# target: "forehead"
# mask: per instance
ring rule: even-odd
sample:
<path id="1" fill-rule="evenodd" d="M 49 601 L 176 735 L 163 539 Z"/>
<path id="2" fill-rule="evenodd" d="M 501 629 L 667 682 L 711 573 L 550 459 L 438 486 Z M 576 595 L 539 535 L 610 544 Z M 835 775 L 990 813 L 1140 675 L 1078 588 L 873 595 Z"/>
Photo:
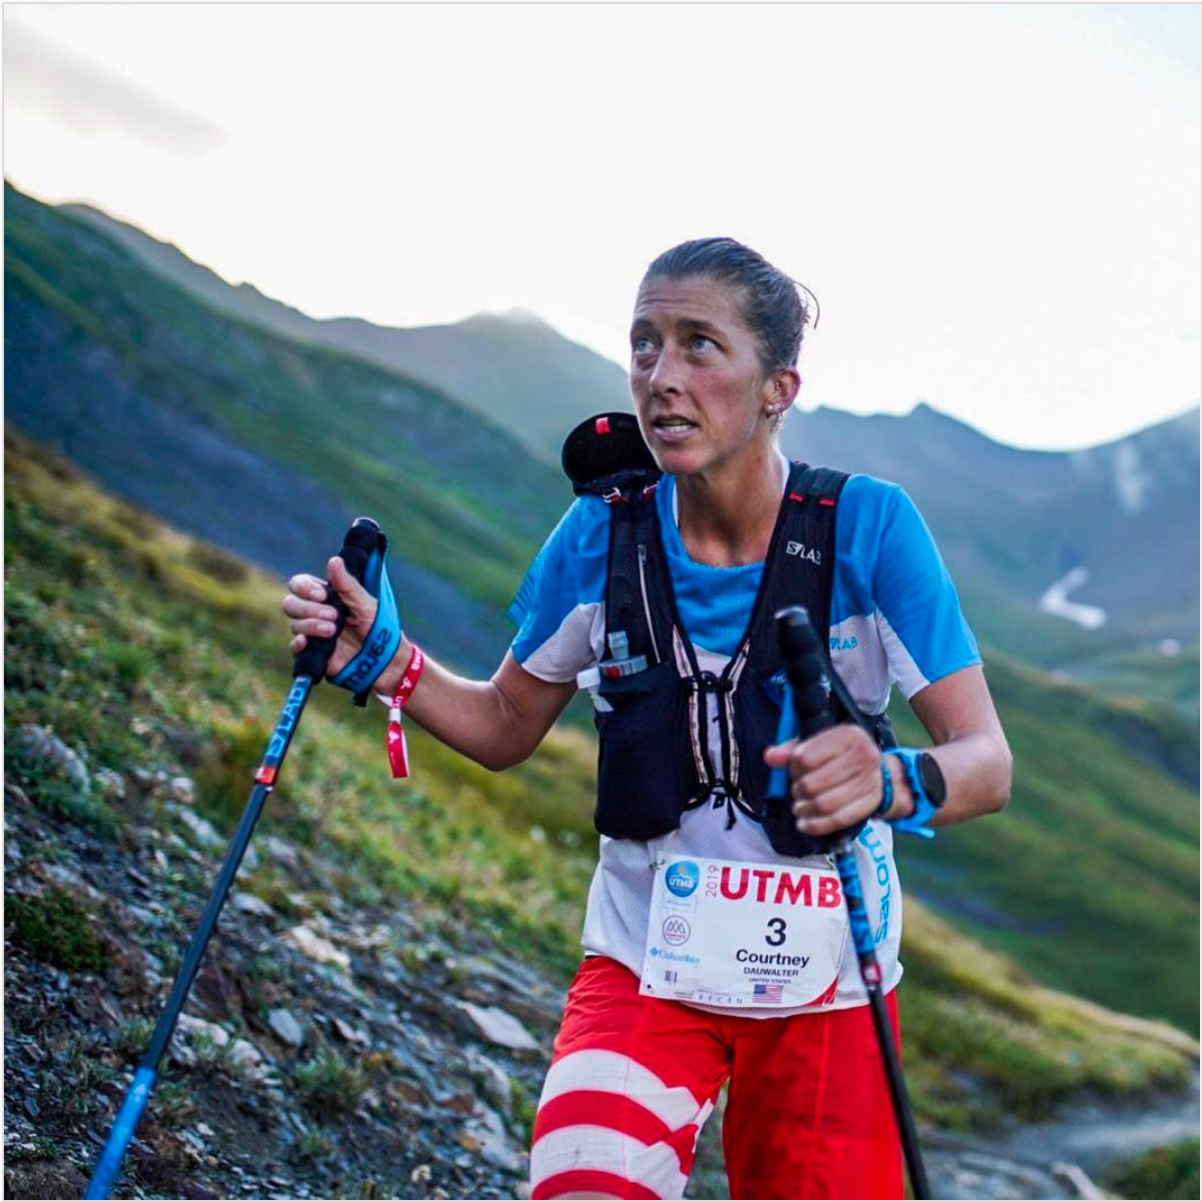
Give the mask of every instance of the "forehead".
<path id="1" fill-rule="evenodd" d="M 737 288 L 709 276 L 691 276 L 677 279 L 657 276 L 643 282 L 636 297 L 633 316 L 633 324 L 647 323 L 664 328 L 679 324 L 700 324 L 723 328 L 748 330 L 739 307 L 739 292 Z"/>

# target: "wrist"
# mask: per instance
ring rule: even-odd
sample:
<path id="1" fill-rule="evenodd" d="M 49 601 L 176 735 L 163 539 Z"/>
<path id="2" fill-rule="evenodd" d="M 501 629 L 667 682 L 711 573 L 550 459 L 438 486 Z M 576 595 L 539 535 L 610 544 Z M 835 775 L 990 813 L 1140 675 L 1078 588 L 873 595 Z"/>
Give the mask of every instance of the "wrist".
<path id="1" fill-rule="evenodd" d="M 887 814 L 883 816 L 892 821 L 911 817 L 916 809 L 916 800 L 903 764 L 895 755 L 882 754 L 882 769 L 888 774 L 892 798 Z"/>
<path id="2" fill-rule="evenodd" d="M 909 800 L 909 813 L 888 814 L 886 818 L 896 829 L 925 838 L 934 838 L 934 832 L 929 825 L 944 803 L 947 793 L 946 783 L 938 763 L 930 753 L 916 748 L 892 747 L 885 750 L 883 757 L 892 773 L 891 781 L 899 775 L 904 779 L 903 787 Z"/>
<path id="3" fill-rule="evenodd" d="M 373 685 L 373 691 L 391 698 L 395 693 L 412 656 L 414 646 L 407 636 L 402 633 L 398 648 L 388 666 Z"/>

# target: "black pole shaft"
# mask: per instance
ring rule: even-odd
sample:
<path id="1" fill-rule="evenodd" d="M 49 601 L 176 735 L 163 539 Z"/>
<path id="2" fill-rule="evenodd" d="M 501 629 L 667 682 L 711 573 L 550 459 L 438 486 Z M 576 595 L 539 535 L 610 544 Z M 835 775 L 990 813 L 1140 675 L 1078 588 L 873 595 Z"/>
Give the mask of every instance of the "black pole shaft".
<path id="1" fill-rule="evenodd" d="M 886 1076 L 905 1161 L 915 1199 L 929 1199 L 931 1194 L 912 1113 L 882 988 L 882 975 L 875 949 L 875 937 L 869 922 L 860 879 L 854 856 L 854 840 L 845 836 L 837 839 L 833 851 L 836 869 L 839 875 L 848 912 L 853 943 L 856 949 L 862 979 L 867 995 Z"/>
<path id="2" fill-rule="evenodd" d="M 255 783 L 208 900 L 203 916 L 182 960 L 165 1007 L 111 1131 L 85 1196 L 89 1198 L 106 1198 L 128 1146 L 187 997 L 266 800 L 269 795 L 315 681 L 309 675 L 296 676 L 255 778 Z"/>
<path id="3" fill-rule="evenodd" d="M 900 1135 L 904 1157 L 915 1199 L 930 1199 L 932 1195 L 921 1154 L 918 1137 L 896 1049 L 893 1030 L 885 1004 L 885 999 L 878 986 L 869 990 L 870 1004 Z"/>

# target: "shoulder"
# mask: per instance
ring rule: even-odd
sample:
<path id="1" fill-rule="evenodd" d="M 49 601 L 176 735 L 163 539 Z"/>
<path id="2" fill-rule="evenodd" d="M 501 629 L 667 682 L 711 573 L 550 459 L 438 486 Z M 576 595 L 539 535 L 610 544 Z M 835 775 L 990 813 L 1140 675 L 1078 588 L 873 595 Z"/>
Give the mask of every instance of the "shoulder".
<path id="1" fill-rule="evenodd" d="M 849 476 L 840 495 L 840 516 L 866 517 L 874 515 L 887 515 L 891 507 L 896 506 L 900 498 L 909 499 L 903 488 L 898 484 L 861 473 L 854 473 Z"/>
<path id="2" fill-rule="evenodd" d="M 836 520 L 837 547 L 841 553 L 860 555 L 876 553 L 887 530 L 900 520 L 904 522 L 911 513 L 917 515 L 917 510 L 903 488 L 897 484 L 868 475 L 856 473 L 849 476 L 839 497 Z"/>
<path id="3" fill-rule="evenodd" d="M 520 625 L 525 624 L 535 611 L 561 616 L 575 606 L 603 599 L 608 555 L 609 531 L 609 507 L 597 496 L 585 495 L 577 498 L 565 512 L 536 555 L 509 610 L 510 619 Z"/>
<path id="4" fill-rule="evenodd" d="M 567 509 L 547 540 L 548 546 L 553 542 L 560 544 L 564 550 L 574 551 L 590 547 L 600 542 L 607 542 L 609 529 L 609 506 L 599 497 L 590 493 L 577 497 L 573 504 Z"/>

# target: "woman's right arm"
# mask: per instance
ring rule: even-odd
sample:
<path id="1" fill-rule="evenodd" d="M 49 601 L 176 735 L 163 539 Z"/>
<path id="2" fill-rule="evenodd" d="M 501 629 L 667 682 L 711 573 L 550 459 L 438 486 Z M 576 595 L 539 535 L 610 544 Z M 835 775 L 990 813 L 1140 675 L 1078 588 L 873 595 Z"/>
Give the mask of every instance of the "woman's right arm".
<path id="1" fill-rule="evenodd" d="M 576 691 L 574 683 L 549 683 L 524 670 L 509 653 L 489 681 L 471 681 L 447 671 L 427 656 L 421 680 L 405 707 L 405 714 L 445 744 L 495 772 L 522 762 L 534 751 Z M 334 557 L 328 563 L 329 581 L 347 605 L 348 619 L 329 663 L 329 675 L 336 674 L 359 651 L 375 617 L 376 602 L 349 573 L 340 558 Z M 298 654 L 310 637 L 327 637 L 333 633 L 335 611 L 325 603 L 326 585 L 312 575 L 300 574 L 292 577 L 281 608 L 292 620 L 292 654 Z M 397 654 L 373 686 L 373 691 L 392 695 L 412 653 L 412 643 L 403 635 Z"/>

